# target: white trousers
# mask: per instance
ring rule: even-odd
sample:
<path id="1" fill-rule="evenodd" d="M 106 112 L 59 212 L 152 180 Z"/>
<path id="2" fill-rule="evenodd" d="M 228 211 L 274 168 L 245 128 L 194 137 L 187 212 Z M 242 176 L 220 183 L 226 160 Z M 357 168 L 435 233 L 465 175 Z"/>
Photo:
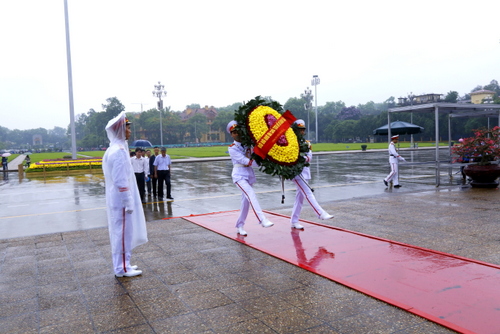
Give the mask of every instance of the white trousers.
<path id="1" fill-rule="evenodd" d="M 291 223 L 297 223 L 299 219 L 300 213 L 302 209 L 304 199 L 306 199 L 313 209 L 318 217 L 324 212 L 324 211 L 317 201 L 313 193 L 308 185 L 305 180 L 303 180 L 300 176 L 296 176 L 292 181 L 296 184 L 296 193 L 295 202 L 292 210 Z"/>
<path id="2" fill-rule="evenodd" d="M 251 207 L 259 222 L 259 223 L 266 219 L 265 218 L 252 186 L 247 180 L 243 179 L 235 182 L 236 186 L 242 191 L 241 203 L 240 214 L 238 218 L 236 223 L 236 227 L 243 227 L 248 214 L 249 209 L 251 205 Z"/>
<path id="3" fill-rule="evenodd" d="M 112 209 L 112 219 L 110 229 L 112 252 L 113 267 L 115 274 L 122 274 L 131 270 L 130 264 L 131 252 L 132 228 L 131 215 L 125 213 L 125 208 Z"/>
<path id="4" fill-rule="evenodd" d="M 397 162 L 390 162 L 391 170 L 391 171 L 387 177 L 385 179 L 386 182 L 390 182 L 392 180 L 394 185 L 399 185 L 399 181 L 398 164 Z"/>

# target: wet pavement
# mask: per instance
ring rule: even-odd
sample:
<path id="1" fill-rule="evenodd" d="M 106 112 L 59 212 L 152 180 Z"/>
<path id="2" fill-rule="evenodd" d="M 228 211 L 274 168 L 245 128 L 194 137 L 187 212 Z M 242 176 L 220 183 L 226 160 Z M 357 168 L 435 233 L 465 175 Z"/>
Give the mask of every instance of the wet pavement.
<path id="1" fill-rule="evenodd" d="M 243 332 L 282 333 L 450 333 L 447 329 L 241 244 L 176 217 L 239 209 L 240 193 L 230 181 L 231 164 L 229 160 L 203 162 L 174 162 L 172 176 L 174 202 L 151 202 L 145 205 L 150 242 L 134 250 L 134 259 L 144 272 L 141 277 L 117 279 L 112 276 L 102 174 L 20 178 L 11 172 L 0 184 L 0 333 L 108 332 L 137 333 L 239 333 Z M 342 228 L 500 265 L 500 239 L 497 226 L 496 209 L 500 194 L 496 189 L 473 189 L 463 185 L 455 167 L 451 182 L 443 170 L 442 185 L 436 189 L 433 166 L 418 164 L 433 160 L 434 151 L 418 150 L 413 155 L 415 165 L 400 165 L 402 189 L 385 188 L 382 181 L 389 171 L 386 152 L 373 152 L 315 155 L 311 182 L 318 200 L 336 218 L 326 223 Z M 281 185 L 277 179 L 257 172 L 256 192 L 263 209 L 289 215 L 293 204 L 294 188 L 287 182 L 285 203 L 281 204 Z M 304 206 L 302 218 L 318 222 L 309 207 Z M 409 161 L 410 152 L 403 152 L 403 156 Z"/>
<path id="2" fill-rule="evenodd" d="M 20 179 L 17 173 L 8 173 L 0 183 L 0 201 L 1 205 L 0 222 L 0 239 L 79 230 L 107 226 L 105 211 L 104 180 L 102 173 L 78 175 L 30 176 Z M 382 180 L 390 171 L 385 150 L 380 152 L 346 153 L 315 155 L 311 169 L 312 179 L 310 183 L 319 202 L 333 201 L 368 196 L 375 196 L 388 192 L 412 192 L 426 190 L 435 188 L 435 171 L 433 164 L 421 165 L 422 162 L 431 161 L 434 156 L 434 150 L 420 150 L 402 153 L 410 163 L 400 165 L 400 177 L 403 187 L 399 189 L 385 189 Z M 172 173 L 172 194 L 175 198 L 175 202 L 159 202 L 149 196 L 144 208 L 147 222 L 158 219 L 238 209 L 240 204 L 240 192 L 233 184 L 230 177 L 232 164 L 226 157 L 224 160 L 181 160 L 173 162 Z M 262 209 L 275 210 L 292 207 L 294 199 L 294 186 L 290 181 L 285 181 L 285 203 L 281 204 L 281 183 L 279 179 L 256 171 L 257 181 L 254 187 L 259 196 Z M 448 174 L 442 171 L 443 186 L 461 182 L 459 175 L 449 182 Z M 441 149 L 442 159 L 446 159 L 446 151 Z"/>

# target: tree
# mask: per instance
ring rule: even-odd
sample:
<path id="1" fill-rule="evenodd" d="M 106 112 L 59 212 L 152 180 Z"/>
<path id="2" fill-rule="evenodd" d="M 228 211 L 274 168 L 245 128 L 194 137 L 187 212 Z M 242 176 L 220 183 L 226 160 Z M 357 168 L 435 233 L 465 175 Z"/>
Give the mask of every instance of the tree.
<path id="1" fill-rule="evenodd" d="M 345 141 L 351 138 L 353 138 L 355 133 L 356 133 L 356 129 L 357 121 L 355 120 L 344 120 L 335 124 L 333 128 L 334 138 L 338 141 Z"/>
<path id="2" fill-rule="evenodd" d="M 335 102 L 326 102 L 326 104 L 322 107 L 321 108 L 321 113 L 327 115 L 331 115 L 336 116 L 340 113 L 342 109 L 346 107 L 345 103 L 342 101 L 339 101 Z"/>
<path id="3" fill-rule="evenodd" d="M 366 115 L 370 115 L 377 114 L 377 107 L 375 103 L 376 102 L 370 101 L 365 104 L 358 104 L 358 108 L 361 114 Z"/>
<path id="4" fill-rule="evenodd" d="M 360 119 L 362 115 L 360 110 L 354 106 L 350 106 L 352 107 L 346 107 L 342 108 L 341 112 L 337 115 L 337 119 L 342 120 L 356 120 Z"/>
<path id="5" fill-rule="evenodd" d="M 231 141 L 231 136 L 227 133 L 226 129 L 227 125 L 230 121 L 234 119 L 234 111 L 219 111 L 212 123 L 212 130 L 214 130 L 223 131 L 225 135 L 225 140 L 223 141 Z"/>
<path id="6" fill-rule="evenodd" d="M 474 89 L 473 88 L 471 92 L 473 92 L 478 91 L 483 89 L 483 86 L 479 85 L 477 85 Z"/>
<path id="7" fill-rule="evenodd" d="M 497 80 L 492 80 L 489 85 L 484 86 L 485 91 L 486 90 L 489 90 L 495 92 L 495 94 L 493 97 L 493 103 L 498 104 L 500 103 L 500 87 Z"/>
<path id="8" fill-rule="evenodd" d="M 298 119 L 303 119 L 307 122 L 307 112 L 304 107 L 305 101 L 304 99 L 300 98 L 292 97 L 294 98 L 289 98 L 283 106 L 283 109 L 288 110 Z M 311 125 L 307 125 L 308 127 Z"/>
<path id="9" fill-rule="evenodd" d="M 111 97 L 106 100 L 107 104 L 102 104 L 102 108 L 104 109 L 106 113 L 106 117 L 108 117 L 108 121 L 109 120 L 115 117 L 125 110 L 125 108 L 121 102 L 115 97 Z"/>
<path id="10" fill-rule="evenodd" d="M 202 137 L 202 135 L 207 133 L 208 131 L 207 118 L 204 114 L 196 114 L 187 121 L 188 125 L 188 129 L 187 129 L 190 135 L 190 139 L 193 141 L 200 140 Z"/>
<path id="11" fill-rule="evenodd" d="M 193 103 L 193 104 L 188 105 L 187 104 L 186 109 L 198 109 L 202 108 L 200 106 L 200 104 L 197 104 Z"/>
<path id="12" fill-rule="evenodd" d="M 239 102 L 235 103 L 231 104 L 233 105 L 229 105 L 225 107 L 218 108 L 218 112 L 231 112 L 234 116 L 234 112 L 239 109 L 239 107 L 243 105 L 243 103 Z"/>
<path id="13" fill-rule="evenodd" d="M 457 102 L 459 97 L 459 93 L 456 91 L 451 91 L 449 92 L 448 92 L 444 100 L 446 102 L 455 103 Z"/>
<path id="14" fill-rule="evenodd" d="M 388 108 L 394 107 L 396 104 L 395 97 L 393 96 L 389 97 L 388 99 L 383 102 L 386 106 Z"/>

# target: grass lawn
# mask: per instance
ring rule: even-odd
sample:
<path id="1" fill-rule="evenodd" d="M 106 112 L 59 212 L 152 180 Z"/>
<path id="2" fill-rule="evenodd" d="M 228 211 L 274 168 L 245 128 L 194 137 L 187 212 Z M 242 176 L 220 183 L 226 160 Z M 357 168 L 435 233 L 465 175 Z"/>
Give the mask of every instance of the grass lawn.
<path id="1" fill-rule="evenodd" d="M 172 159 L 195 158 L 228 156 L 228 146 L 213 146 L 211 147 L 195 147 L 173 148 L 167 149 L 167 153 L 170 155 Z M 332 151 L 361 150 L 361 145 L 367 145 L 367 150 L 374 149 L 387 149 L 388 144 L 384 142 L 385 143 L 323 143 L 313 144 L 313 151 L 317 152 Z M 47 159 L 57 159 L 72 154 L 67 152 L 55 152 L 53 153 L 33 153 L 30 157 L 32 163 Z M 77 158 L 94 157 L 102 157 L 105 152 L 103 151 L 87 151 L 83 152 L 77 152 Z M 435 143 L 433 142 L 418 142 L 419 147 L 434 147 Z M 399 148 L 410 148 L 410 143 L 408 142 L 399 142 Z M 448 142 L 442 142 L 440 146 L 447 146 Z M 9 161 L 13 159 L 15 155 L 9 156 Z"/>

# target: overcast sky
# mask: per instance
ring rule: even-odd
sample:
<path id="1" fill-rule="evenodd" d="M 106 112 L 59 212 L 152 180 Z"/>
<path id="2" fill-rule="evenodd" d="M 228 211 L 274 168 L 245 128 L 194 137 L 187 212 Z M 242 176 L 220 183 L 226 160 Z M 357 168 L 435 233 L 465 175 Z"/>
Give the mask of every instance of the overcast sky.
<path id="1" fill-rule="evenodd" d="M 382 102 L 391 96 L 400 97 L 409 94 L 437 93 L 445 94 L 453 89 L 463 95 L 478 85 L 487 85 L 492 79 L 500 80 L 500 33 L 498 17 L 500 1 L 460 2 L 452 0 L 412 1 L 396 0 L 335 1 L 255 0 L 251 1 L 195 0 L 68 0 L 75 114 L 86 113 L 90 108 L 100 112 L 107 98 L 116 96 L 125 106 L 127 112 L 145 110 L 155 107 L 157 99 L 152 96 L 153 85 L 160 81 L 168 92 L 163 104 L 179 112 L 191 103 L 219 107 L 249 100 L 258 95 L 269 96 L 283 104 L 291 97 L 298 97 L 310 84 L 313 75 L 317 74 L 322 82 L 317 87 L 318 105 L 341 100 L 349 106 L 370 101 Z M 0 125 L 12 129 L 67 127 L 70 122 L 63 0 L 0 0 Z"/>

